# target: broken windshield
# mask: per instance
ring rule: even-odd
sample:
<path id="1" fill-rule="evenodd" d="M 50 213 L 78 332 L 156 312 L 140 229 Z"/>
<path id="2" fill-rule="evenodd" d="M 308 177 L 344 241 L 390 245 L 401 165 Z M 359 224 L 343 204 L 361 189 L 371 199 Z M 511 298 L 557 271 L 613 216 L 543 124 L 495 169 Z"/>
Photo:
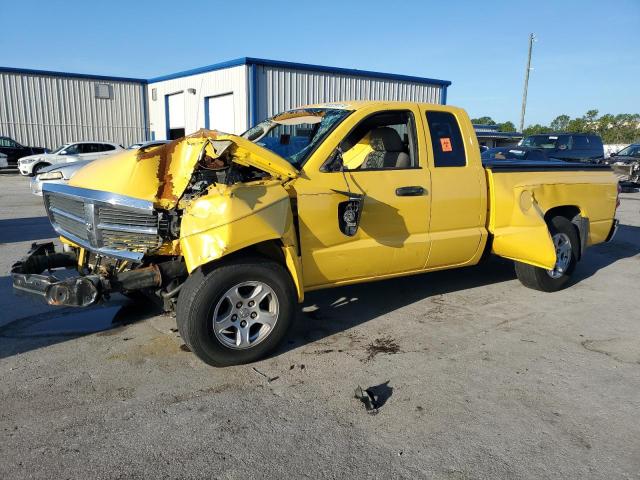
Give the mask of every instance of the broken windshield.
<path id="1" fill-rule="evenodd" d="M 325 108 L 306 108 L 284 112 L 261 122 L 243 134 L 243 137 L 275 153 L 285 159 L 294 166 L 300 167 L 320 143 L 343 119 L 351 113 L 350 110 Z"/>

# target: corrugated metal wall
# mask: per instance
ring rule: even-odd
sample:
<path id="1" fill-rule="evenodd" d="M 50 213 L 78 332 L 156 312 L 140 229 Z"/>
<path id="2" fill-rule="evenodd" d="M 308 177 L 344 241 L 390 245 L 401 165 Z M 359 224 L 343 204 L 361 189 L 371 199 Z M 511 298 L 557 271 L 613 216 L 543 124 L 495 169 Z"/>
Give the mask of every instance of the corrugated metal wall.
<path id="1" fill-rule="evenodd" d="M 308 71 L 257 65 L 257 90 L 258 94 L 257 117 L 258 121 L 285 110 L 308 104 L 354 100 L 375 100 L 410 101 L 432 103 L 440 103 L 442 86 L 389 79 L 381 79 L 352 75 Z"/>
<path id="2" fill-rule="evenodd" d="M 13 138 L 24 145 L 54 148 L 65 142 L 92 140 L 114 142 L 125 146 L 148 138 L 145 115 L 146 103 L 143 84 L 132 82 L 41 75 L 7 72 L 0 72 L 0 135 L 5 135 Z M 96 98 L 95 84 L 107 84 L 111 86 L 111 99 Z"/>
<path id="3" fill-rule="evenodd" d="M 184 103 L 185 133 L 190 134 L 205 126 L 205 102 L 208 97 L 232 93 L 234 97 L 235 132 L 228 133 L 241 133 L 248 129 L 247 120 L 248 103 L 247 86 L 247 66 L 239 66 L 172 79 L 149 83 L 148 88 L 150 129 L 156 139 L 166 139 L 166 121 L 165 96 L 178 93 L 184 91 Z M 188 89 L 194 89 L 196 93 L 190 93 Z"/>

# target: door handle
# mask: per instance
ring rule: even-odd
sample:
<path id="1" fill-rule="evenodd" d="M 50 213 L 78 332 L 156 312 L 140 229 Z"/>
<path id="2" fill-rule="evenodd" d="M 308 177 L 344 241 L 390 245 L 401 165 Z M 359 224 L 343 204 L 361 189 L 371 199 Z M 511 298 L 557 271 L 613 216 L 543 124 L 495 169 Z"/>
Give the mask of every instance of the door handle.
<path id="1" fill-rule="evenodd" d="M 426 189 L 420 186 L 408 186 L 402 187 L 397 188 L 395 192 L 397 196 L 419 196 L 423 195 L 427 193 Z"/>

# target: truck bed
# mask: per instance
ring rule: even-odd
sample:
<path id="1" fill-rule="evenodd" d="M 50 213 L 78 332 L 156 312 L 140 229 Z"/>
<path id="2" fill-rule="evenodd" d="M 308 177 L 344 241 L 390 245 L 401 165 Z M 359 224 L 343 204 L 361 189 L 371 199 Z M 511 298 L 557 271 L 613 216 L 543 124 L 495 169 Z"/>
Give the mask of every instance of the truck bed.
<path id="1" fill-rule="evenodd" d="M 555 263 L 555 249 L 549 233 L 548 222 L 551 216 L 560 215 L 567 217 L 577 226 L 583 248 L 605 241 L 613 225 L 617 196 L 617 181 L 609 166 L 605 165 L 558 161 L 516 161 L 494 160 L 483 163 L 486 173 L 488 189 L 488 219 L 487 228 L 492 237 L 492 252 L 501 256 L 547 269 L 552 268 Z"/>

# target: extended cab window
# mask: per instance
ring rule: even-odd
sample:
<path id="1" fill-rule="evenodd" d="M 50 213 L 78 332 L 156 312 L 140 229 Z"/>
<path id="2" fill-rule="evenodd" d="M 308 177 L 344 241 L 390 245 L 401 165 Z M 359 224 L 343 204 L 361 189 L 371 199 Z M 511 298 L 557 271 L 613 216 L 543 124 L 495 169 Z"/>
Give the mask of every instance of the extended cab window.
<path id="1" fill-rule="evenodd" d="M 435 167 L 461 167 L 466 165 L 466 157 L 462 137 L 458 123 L 454 115 L 448 112 L 432 111 L 427 111 L 426 116 L 431 136 L 434 158 L 434 163 Z"/>
<path id="2" fill-rule="evenodd" d="M 412 168 L 418 166 L 415 147 L 416 142 L 415 125 L 413 114 L 408 111 L 392 111 L 372 115 L 361 122 L 353 129 L 341 144 L 343 164 L 347 170 L 367 170 Z"/>

